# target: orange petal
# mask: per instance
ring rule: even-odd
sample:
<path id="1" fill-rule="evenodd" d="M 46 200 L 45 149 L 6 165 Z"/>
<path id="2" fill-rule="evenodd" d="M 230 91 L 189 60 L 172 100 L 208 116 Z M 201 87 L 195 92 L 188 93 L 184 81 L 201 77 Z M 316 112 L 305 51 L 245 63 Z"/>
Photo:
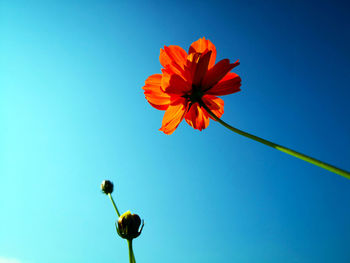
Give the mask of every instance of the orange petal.
<path id="1" fill-rule="evenodd" d="M 208 70 L 208 66 L 211 55 L 211 51 L 210 51 L 205 54 L 200 56 L 200 57 L 196 66 L 196 69 L 193 78 L 193 80 L 192 84 L 196 86 L 200 86 L 201 83 Z"/>
<path id="2" fill-rule="evenodd" d="M 240 91 L 241 82 L 241 78 L 235 73 L 228 73 L 224 78 L 211 88 L 205 92 L 205 94 L 209 94 L 219 96 L 231 94 Z"/>
<path id="3" fill-rule="evenodd" d="M 182 96 L 183 95 L 187 93 L 191 90 L 191 85 L 187 82 L 180 76 L 171 72 L 171 70 L 167 69 L 162 69 L 162 73 L 161 89 L 165 92 L 169 94 L 177 94 Z"/>
<path id="4" fill-rule="evenodd" d="M 204 95 L 202 98 L 203 101 L 212 112 L 220 119 L 224 112 L 224 102 L 222 99 L 212 95 Z M 209 117 L 213 119 L 211 116 Z M 204 108 L 203 110 L 205 111 Z M 207 112 L 206 113 L 209 115 Z"/>
<path id="5" fill-rule="evenodd" d="M 179 97 L 177 100 L 171 103 L 165 113 L 162 122 L 162 126 L 159 130 L 164 132 L 164 133 L 169 135 L 173 133 L 183 119 L 186 112 L 187 106 L 187 101 L 185 98 Z"/>
<path id="6" fill-rule="evenodd" d="M 185 117 L 186 122 L 195 129 L 201 130 L 206 128 L 209 124 L 209 115 L 205 110 L 200 107 L 198 103 L 193 103 L 190 108 L 186 114 Z"/>
<path id="7" fill-rule="evenodd" d="M 170 69 L 173 73 L 175 73 L 179 75 L 183 75 L 185 72 L 184 70 L 187 59 L 187 52 L 180 47 L 178 46 L 173 45 L 168 47 L 166 46 L 163 47 L 165 48 L 160 50 L 160 55 L 159 59 L 161 64 L 164 68 Z"/>
<path id="8" fill-rule="evenodd" d="M 210 51 L 212 51 L 212 54 L 210 59 L 208 68 L 210 68 L 214 66 L 217 52 L 216 53 L 216 48 L 214 44 L 209 40 L 206 40 L 204 37 L 192 43 L 189 49 L 189 54 L 196 52 L 205 54 L 206 53 Z"/>
<path id="9" fill-rule="evenodd" d="M 223 78 L 224 78 L 226 74 L 230 72 L 233 68 L 239 65 L 239 62 L 237 61 L 231 65 L 229 59 L 223 59 L 216 64 L 209 70 L 208 71 L 204 78 L 202 82 L 202 88 L 204 91 L 211 88 L 212 87 L 216 84 Z"/>
<path id="10" fill-rule="evenodd" d="M 188 55 L 187 60 L 185 67 L 186 72 L 188 72 L 188 78 L 190 81 L 188 82 L 192 82 L 192 81 L 194 77 L 194 73 L 195 75 L 197 65 L 199 60 L 201 56 L 201 53 L 192 53 Z"/>
<path id="11" fill-rule="evenodd" d="M 161 110 L 166 110 L 168 107 L 170 103 L 170 96 L 164 92 L 161 88 L 161 84 L 162 76 L 161 74 L 154 74 L 147 78 L 145 82 L 145 86 L 143 88 L 145 96 L 149 103 L 155 108 Z"/>

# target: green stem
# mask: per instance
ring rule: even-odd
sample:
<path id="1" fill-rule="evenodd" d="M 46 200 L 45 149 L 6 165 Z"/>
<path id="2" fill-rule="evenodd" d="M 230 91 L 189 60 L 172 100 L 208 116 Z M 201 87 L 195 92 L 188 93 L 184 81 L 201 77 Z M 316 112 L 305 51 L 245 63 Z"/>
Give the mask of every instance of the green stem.
<path id="1" fill-rule="evenodd" d="M 118 216 L 119 218 L 120 216 L 120 214 L 116 205 L 113 199 L 113 198 L 109 192 L 108 195 L 113 205 Z"/>
<path id="2" fill-rule="evenodd" d="M 210 115 L 212 117 L 221 124 L 225 127 L 232 131 L 261 143 L 298 158 L 313 164 L 320 167 L 349 179 L 350 179 L 350 173 L 346 171 L 329 164 L 325 163 L 321 161 L 308 156 L 285 147 L 269 141 L 248 133 L 231 126 L 219 118 L 202 102 L 200 102 L 200 104 Z"/>
<path id="3" fill-rule="evenodd" d="M 132 238 L 131 240 L 127 240 L 128 244 L 129 252 L 129 259 L 130 263 L 136 263 L 136 262 L 133 251 L 132 242 Z"/>

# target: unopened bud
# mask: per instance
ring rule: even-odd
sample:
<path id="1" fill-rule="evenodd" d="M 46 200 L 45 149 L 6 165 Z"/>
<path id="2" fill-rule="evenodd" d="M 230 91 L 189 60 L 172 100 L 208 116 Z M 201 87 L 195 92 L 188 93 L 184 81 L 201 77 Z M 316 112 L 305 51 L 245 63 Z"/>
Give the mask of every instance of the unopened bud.
<path id="1" fill-rule="evenodd" d="M 131 214 L 131 211 L 127 211 L 119 217 L 117 231 L 119 235 L 120 236 L 125 239 L 130 240 L 137 237 L 141 234 L 144 224 L 142 219 L 142 225 L 140 229 L 141 221 L 140 217 L 136 214 Z"/>
<path id="2" fill-rule="evenodd" d="M 113 192 L 113 184 L 112 182 L 108 180 L 104 180 L 101 185 L 101 189 L 103 193 L 107 194 L 105 195 L 110 194 Z"/>

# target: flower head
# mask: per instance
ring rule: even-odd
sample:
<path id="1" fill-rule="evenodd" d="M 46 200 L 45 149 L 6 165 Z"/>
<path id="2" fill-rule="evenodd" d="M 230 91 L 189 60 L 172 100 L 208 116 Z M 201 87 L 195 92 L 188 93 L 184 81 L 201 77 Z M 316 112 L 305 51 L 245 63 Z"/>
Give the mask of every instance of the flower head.
<path id="1" fill-rule="evenodd" d="M 141 233 L 144 225 L 142 220 L 142 225 L 140 231 L 139 229 L 141 224 L 141 220 L 139 216 L 137 214 L 133 214 L 132 215 L 130 211 L 127 211 L 119 217 L 118 222 L 118 227 L 116 227 L 117 231 L 119 235 L 120 236 L 125 239 L 130 240 L 139 236 Z"/>
<path id="2" fill-rule="evenodd" d="M 104 180 L 101 185 L 101 189 L 103 193 L 105 193 L 107 195 L 112 193 L 114 188 L 113 184 L 112 182 L 108 180 Z"/>
<path id="3" fill-rule="evenodd" d="M 224 59 L 215 64 L 216 54 L 216 49 L 213 43 L 203 37 L 191 44 L 188 53 L 179 46 L 166 46 L 160 50 L 160 62 L 163 67 L 162 74 L 154 74 L 147 78 L 143 87 L 145 96 L 149 103 L 155 108 L 161 110 L 165 110 L 165 112 L 160 130 L 167 134 L 172 134 L 184 118 L 191 127 L 200 130 L 205 129 L 209 124 L 209 118 L 212 118 L 209 114 L 203 107 L 204 103 L 219 119 L 224 111 L 224 102 L 219 96 L 231 94 L 240 90 L 241 80 L 239 76 L 235 73 L 230 72 L 233 68 L 239 65 L 238 60 L 234 63 L 230 63 L 229 59 Z"/>

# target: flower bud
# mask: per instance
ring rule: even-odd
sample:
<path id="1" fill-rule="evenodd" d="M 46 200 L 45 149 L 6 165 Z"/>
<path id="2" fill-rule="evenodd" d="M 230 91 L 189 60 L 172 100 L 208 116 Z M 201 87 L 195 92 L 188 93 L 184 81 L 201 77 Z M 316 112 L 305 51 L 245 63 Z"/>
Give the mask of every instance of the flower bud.
<path id="1" fill-rule="evenodd" d="M 120 236 L 125 239 L 130 240 L 137 237 L 141 234 L 144 224 L 142 219 L 142 225 L 140 231 L 139 229 L 141 224 L 141 220 L 139 216 L 137 214 L 133 214 L 132 215 L 130 211 L 127 211 L 119 217 L 117 231 L 119 235 Z"/>
<path id="2" fill-rule="evenodd" d="M 113 192 L 113 184 L 112 182 L 108 180 L 104 180 L 101 185 L 101 189 L 103 193 L 107 194 L 105 195 L 110 194 Z"/>

